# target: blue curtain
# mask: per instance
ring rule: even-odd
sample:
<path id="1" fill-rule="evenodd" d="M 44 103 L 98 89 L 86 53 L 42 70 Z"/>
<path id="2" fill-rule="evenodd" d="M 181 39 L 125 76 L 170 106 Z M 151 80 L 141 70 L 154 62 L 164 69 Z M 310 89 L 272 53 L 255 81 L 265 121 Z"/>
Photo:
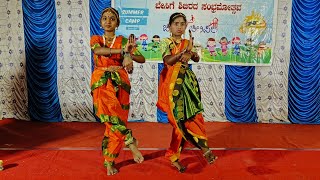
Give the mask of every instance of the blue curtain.
<path id="1" fill-rule="evenodd" d="M 108 7 L 111 7 L 111 0 L 90 0 L 89 7 L 90 5 L 90 34 L 93 35 L 102 35 L 104 32 L 102 28 L 101 27 L 100 22 L 100 18 L 102 10 Z"/>
<path id="2" fill-rule="evenodd" d="M 291 52 L 290 57 L 288 93 L 289 93 L 288 112 L 289 120 L 294 123 L 305 124 L 320 124 L 320 70 L 320 0 L 293 0 L 292 9 L 292 23 L 291 30 L 292 34 L 291 39 Z"/>
<path id="3" fill-rule="evenodd" d="M 32 0 L 23 0 L 22 3 L 25 40 L 26 64 L 28 95 L 28 109 L 31 120 L 35 120 L 49 122 L 54 122 L 61 121 L 62 117 L 58 95 L 57 82 L 57 64 L 56 49 L 57 45 L 56 40 L 56 17 L 55 0 L 40 0 L 36 1 Z"/>
<path id="4" fill-rule="evenodd" d="M 227 65 L 225 68 L 225 112 L 227 119 L 233 122 L 252 123 L 257 121 L 256 105 L 255 104 L 254 81 L 255 67 L 239 66 L 231 66 Z"/>

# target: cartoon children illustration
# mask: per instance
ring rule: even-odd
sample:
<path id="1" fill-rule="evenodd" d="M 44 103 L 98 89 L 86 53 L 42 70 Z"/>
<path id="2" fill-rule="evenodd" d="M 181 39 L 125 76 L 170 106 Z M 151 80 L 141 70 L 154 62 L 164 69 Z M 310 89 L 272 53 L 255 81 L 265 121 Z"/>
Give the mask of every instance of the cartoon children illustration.
<path id="1" fill-rule="evenodd" d="M 147 47 L 148 43 L 147 45 L 148 36 L 146 34 L 142 34 L 141 36 L 140 34 L 139 40 L 142 41 L 141 46 L 142 44 L 142 49 L 146 51 L 147 49 Z"/>
<path id="2" fill-rule="evenodd" d="M 216 46 L 216 42 L 214 38 L 208 38 L 207 43 L 207 48 L 210 53 L 210 56 L 216 56 L 216 49 L 215 51 Z"/>
<path id="3" fill-rule="evenodd" d="M 236 55 L 240 55 L 240 38 L 238 37 L 233 37 L 232 42 L 233 46 L 234 44 L 233 50 L 233 54 Z"/>
<path id="4" fill-rule="evenodd" d="M 160 36 L 158 35 L 154 35 L 152 39 L 152 51 L 154 52 L 158 51 L 160 42 Z"/>
<path id="5" fill-rule="evenodd" d="M 261 41 L 258 45 L 257 53 L 257 57 L 263 57 L 265 53 L 266 48 L 267 50 L 266 43 L 263 41 Z"/>
<path id="6" fill-rule="evenodd" d="M 221 46 L 222 55 L 225 55 L 223 56 L 227 55 L 228 44 L 230 43 L 227 39 L 226 37 L 222 37 L 219 42 Z"/>
<path id="7" fill-rule="evenodd" d="M 249 39 L 246 39 L 246 41 L 244 45 L 245 45 L 245 48 L 246 56 L 250 56 L 251 51 L 253 50 L 253 40 L 251 38 L 247 38 Z"/>

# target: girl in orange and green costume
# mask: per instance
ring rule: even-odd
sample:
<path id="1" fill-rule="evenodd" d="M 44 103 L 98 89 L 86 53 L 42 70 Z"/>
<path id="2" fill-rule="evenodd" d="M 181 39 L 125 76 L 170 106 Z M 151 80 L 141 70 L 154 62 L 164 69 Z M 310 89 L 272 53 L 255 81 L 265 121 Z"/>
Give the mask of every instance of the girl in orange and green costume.
<path id="1" fill-rule="evenodd" d="M 93 53 L 94 65 L 94 69 L 91 80 L 91 91 L 93 98 L 94 110 L 95 114 L 106 127 L 102 144 L 103 155 L 105 159 L 105 163 L 104 163 L 108 170 L 108 175 L 116 174 L 118 171 L 115 167 L 114 159 L 119 155 L 123 142 L 132 152 L 134 159 L 137 163 L 141 163 L 144 159 L 137 147 L 136 139 L 132 135 L 132 131 L 125 126 L 127 126 L 130 103 L 130 83 L 128 73 L 132 73 L 133 69 L 133 61 L 144 63 L 145 59 L 135 47 L 135 39 L 132 34 L 128 39 L 122 36 L 115 36 L 115 29 L 120 25 L 119 13 L 113 8 L 106 8 L 101 15 L 100 23 L 104 31 L 104 35 L 95 35 L 91 37 L 90 44 Z"/>
<path id="2" fill-rule="evenodd" d="M 167 113 L 169 122 L 173 127 L 172 137 L 170 147 L 166 152 L 166 156 L 171 162 L 180 172 L 184 172 L 186 168 L 179 162 L 180 154 L 186 142 L 187 141 L 202 150 L 206 159 L 211 164 L 217 157 L 213 155 L 207 144 L 208 140 L 205 132 L 204 123 L 204 119 L 202 115 L 203 109 L 201 98 L 200 89 L 195 75 L 188 65 L 190 59 L 196 62 L 199 62 L 199 57 L 196 52 L 191 51 L 193 42 L 193 38 L 190 31 L 190 40 L 182 39 L 182 35 L 186 32 L 187 23 L 185 15 L 181 13 L 175 13 L 170 16 L 169 23 L 169 28 L 172 35 L 171 37 L 162 39 L 160 43 L 160 48 L 165 66 L 161 73 L 160 77 L 158 108 Z"/>

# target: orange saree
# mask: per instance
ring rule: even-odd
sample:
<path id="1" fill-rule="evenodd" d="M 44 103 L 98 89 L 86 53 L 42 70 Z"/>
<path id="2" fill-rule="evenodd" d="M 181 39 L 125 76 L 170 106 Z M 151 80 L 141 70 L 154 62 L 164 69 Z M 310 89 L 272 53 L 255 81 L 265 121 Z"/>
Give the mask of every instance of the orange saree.
<path id="1" fill-rule="evenodd" d="M 201 101 L 201 96 L 199 86 L 195 75 L 189 67 L 188 64 L 182 64 L 180 61 L 171 66 L 166 64 L 160 75 L 157 107 L 167 113 L 168 119 L 173 128 L 171 143 L 169 148 L 166 153 L 166 157 L 173 162 L 179 159 L 181 151 L 186 141 L 194 145 L 199 148 L 204 147 L 208 147 L 207 143 L 207 139 L 204 126 L 204 120 L 202 115 L 203 109 Z M 177 44 L 168 38 L 164 38 L 160 44 L 160 49 L 163 56 L 164 57 L 168 55 L 174 55 L 184 50 L 188 44 L 188 40 L 184 39 L 178 44 Z"/>
<path id="2" fill-rule="evenodd" d="M 129 105 L 130 88 L 131 88 L 128 74 L 125 69 L 122 68 L 122 59 L 120 54 L 114 54 L 109 57 L 102 56 L 94 54 L 93 56 L 94 60 L 94 70 L 91 79 L 91 92 L 93 97 L 94 113 L 106 127 L 102 144 L 103 155 L 105 159 L 105 163 L 113 163 L 115 158 L 119 155 L 123 142 L 127 145 L 133 142 L 133 139 L 131 130 L 126 128 L 127 124 L 130 104 Z M 109 45 L 104 45 L 103 37 L 95 35 L 91 37 L 90 45 L 92 49 L 99 47 L 107 47 L 119 49 L 126 45 L 127 39 L 121 36 L 117 36 L 113 44 Z"/>

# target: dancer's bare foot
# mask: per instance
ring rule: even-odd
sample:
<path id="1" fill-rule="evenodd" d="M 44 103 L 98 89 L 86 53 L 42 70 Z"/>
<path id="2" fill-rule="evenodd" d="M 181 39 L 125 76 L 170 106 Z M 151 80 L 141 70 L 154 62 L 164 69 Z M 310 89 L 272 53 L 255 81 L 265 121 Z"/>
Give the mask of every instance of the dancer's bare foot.
<path id="1" fill-rule="evenodd" d="M 212 153 L 210 149 L 209 149 L 205 151 L 203 155 L 205 157 L 209 164 L 215 163 L 214 162 L 217 158 L 218 160 L 218 156 L 216 156 Z"/>
<path id="2" fill-rule="evenodd" d="M 114 175 L 118 173 L 118 171 L 115 167 L 115 163 L 113 162 L 105 162 L 105 165 L 107 169 L 107 175 Z"/>
<path id="3" fill-rule="evenodd" d="M 3 163 L 2 159 L 1 161 L 0 159 L 0 171 L 4 170 Z"/>
<path id="4" fill-rule="evenodd" d="M 128 147 L 131 151 L 133 156 L 134 161 L 137 163 L 142 163 L 144 160 L 144 158 L 141 153 L 138 149 L 137 144 L 138 144 L 136 139 L 135 141 L 134 139 L 133 143 L 129 144 Z"/>
<path id="5" fill-rule="evenodd" d="M 180 173 L 184 173 L 186 169 L 186 167 L 181 164 L 180 163 L 178 160 L 174 162 L 172 162 L 172 166 L 176 167 L 177 169 Z"/>

